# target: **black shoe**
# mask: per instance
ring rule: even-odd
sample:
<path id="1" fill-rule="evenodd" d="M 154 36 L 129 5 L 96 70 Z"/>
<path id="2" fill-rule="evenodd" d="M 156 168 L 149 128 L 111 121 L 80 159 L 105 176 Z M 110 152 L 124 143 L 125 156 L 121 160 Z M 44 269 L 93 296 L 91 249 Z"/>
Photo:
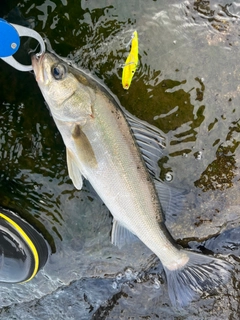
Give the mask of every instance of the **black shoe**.
<path id="1" fill-rule="evenodd" d="M 6 209 L 0 208 L 0 282 L 11 283 L 17 283 L 31 280 L 46 263 L 48 258 L 49 252 L 47 243 L 41 235 L 29 224 L 11 211 Z"/>

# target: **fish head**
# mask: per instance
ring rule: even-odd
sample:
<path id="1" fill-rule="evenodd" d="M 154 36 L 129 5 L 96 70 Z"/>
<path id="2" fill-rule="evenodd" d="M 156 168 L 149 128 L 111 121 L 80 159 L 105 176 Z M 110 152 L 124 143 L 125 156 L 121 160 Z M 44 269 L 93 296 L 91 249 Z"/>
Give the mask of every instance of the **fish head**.
<path id="1" fill-rule="evenodd" d="M 48 94 L 54 102 L 54 98 L 58 103 L 59 99 L 59 93 L 61 98 L 60 88 L 65 89 L 64 91 L 68 90 L 69 86 L 67 81 L 65 79 L 69 77 L 67 76 L 68 72 L 67 64 L 62 61 L 52 54 L 48 53 L 44 53 L 39 58 L 36 54 L 32 56 L 32 65 L 36 78 L 36 80 L 42 92 L 46 95 Z M 52 95 L 55 93 L 55 96 Z"/>
<path id="2" fill-rule="evenodd" d="M 92 112 L 92 106 L 94 99 L 94 93 L 83 81 L 82 83 L 73 71 L 73 68 L 53 54 L 46 52 L 39 57 L 36 55 L 32 55 L 32 65 L 37 82 L 42 93 L 53 115 L 57 120 L 84 123 L 87 117 L 91 116 Z"/>

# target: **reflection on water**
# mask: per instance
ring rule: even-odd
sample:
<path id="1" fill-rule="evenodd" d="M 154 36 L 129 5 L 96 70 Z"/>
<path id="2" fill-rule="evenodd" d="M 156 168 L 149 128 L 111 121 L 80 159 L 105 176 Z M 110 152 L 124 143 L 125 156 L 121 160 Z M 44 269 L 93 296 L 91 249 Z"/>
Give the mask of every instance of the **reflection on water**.
<path id="1" fill-rule="evenodd" d="M 172 1 L 165 2 L 136 0 L 127 2 L 106 0 L 102 1 L 58 1 L 30 0 L 20 3 L 17 10 L 14 1 L 3 2 L 0 6 L 4 15 L 12 22 L 32 26 L 46 38 L 54 51 L 97 76 L 116 94 L 125 108 L 135 115 L 160 128 L 167 137 L 167 148 L 160 162 L 161 178 L 171 185 L 183 188 L 188 191 L 186 210 L 167 223 L 172 235 L 183 245 L 206 253 L 231 254 L 227 259 L 234 264 L 236 270 L 231 283 L 216 296 L 207 296 L 180 313 L 170 307 L 163 273 L 158 261 L 140 241 L 119 249 L 110 245 L 111 215 L 87 182 L 81 191 L 75 190 L 67 174 L 64 145 L 34 80 L 33 75 L 19 72 L 0 61 L 1 108 L 0 117 L 0 204 L 16 211 L 42 233 L 51 245 L 52 254 L 44 270 L 32 282 L 22 285 L 0 286 L 1 306 L 11 306 L 1 310 L 1 315 L 10 320 L 16 315 L 21 318 L 29 318 L 29 308 L 42 315 L 42 319 L 57 318 L 78 318 L 81 309 L 83 319 L 113 319 L 126 318 L 173 319 L 177 317 L 184 319 L 231 319 L 238 318 L 238 262 L 239 192 L 240 141 L 239 128 L 240 111 L 239 86 L 239 26 L 240 8 L 238 3 L 223 1 Z M 129 91 L 123 90 L 121 84 L 121 67 L 130 51 L 126 46 L 134 29 L 138 29 L 140 62 Z M 126 273 L 127 268 L 139 276 L 128 279 Z M 24 49 L 19 55 L 25 56 Z"/>

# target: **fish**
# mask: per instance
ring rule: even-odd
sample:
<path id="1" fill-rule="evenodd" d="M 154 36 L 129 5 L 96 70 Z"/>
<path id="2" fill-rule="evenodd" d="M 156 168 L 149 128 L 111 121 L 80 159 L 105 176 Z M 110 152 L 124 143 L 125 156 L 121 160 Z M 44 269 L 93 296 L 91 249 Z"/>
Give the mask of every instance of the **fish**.
<path id="1" fill-rule="evenodd" d="M 131 49 L 129 54 L 123 67 L 122 78 L 122 85 L 124 89 L 128 90 L 130 86 L 132 79 L 137 67 L 138 63 L 138 35 L 137 31 L 134 31 L 132 36 Z"/>
<path id="2" fill-rule="evenodd" d="M 66 147 L 67 164 L 69 175 L 76 189 L 81 190 L 83 183 L 83 179 L 87 179 L 110 211 L 113 217 L 113 226 L 111 236 L 111 242 L 120 248 L 129 243 L 134 236 L 138 238 L 160 259 L 165 273 L 169 297 L 172 305 L 182 309 L 205 292 L 222 285 L 228 281 L 232 271 L 232 265 L 225 260 L 187 250 L 178 246 L 168 231 L 164 222 L 164 212 L 171 213 L 178 209 L 178 192 L 172 191 L 168 185 L 159 180 L 159 172 L 158 159 L 162 156 L 165 145 L 165 139 L 159 129 L 135 117 L 125 109 L 107 87 L 85 71 L 71 65 L 53 53 L 46 52 L 42 56 L 32 56 L 32 64 L 36 80 Z"/>

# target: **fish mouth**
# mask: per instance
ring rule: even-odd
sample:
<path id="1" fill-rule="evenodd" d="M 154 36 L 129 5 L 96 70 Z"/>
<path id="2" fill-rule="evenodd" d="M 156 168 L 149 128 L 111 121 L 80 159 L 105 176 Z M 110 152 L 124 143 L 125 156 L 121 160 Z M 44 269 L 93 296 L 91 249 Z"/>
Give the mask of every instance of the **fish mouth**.
<path id="1" fill-rule="evenodd" d="M 32 54 L 31 57 L 32 64 L 34 71 L 36 67 L 36 66 L 40 65 L 45 54 L 46 53 L 44 53 L 40 55 L 38 54 Z"/>
<path id="2" fill-rule="evenodd" d="M 41 77 L 41 71 L 42 61 L 45 55 L 45 53 L 44 53 L 40 55 L 36 54 L 32 54 L 31 57 L 32 66 L 36 79 L 36 80 L 38 83 Z"/>

